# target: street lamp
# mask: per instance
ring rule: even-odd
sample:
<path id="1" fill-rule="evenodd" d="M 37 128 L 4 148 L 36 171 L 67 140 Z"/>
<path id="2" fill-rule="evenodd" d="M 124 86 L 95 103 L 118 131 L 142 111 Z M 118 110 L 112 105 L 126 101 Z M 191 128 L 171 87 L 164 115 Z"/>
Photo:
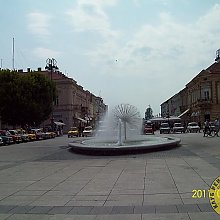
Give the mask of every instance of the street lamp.
<path id="1" fill-rule="evenodd" d="M 46 61 L 46 64 L 45 69 L 49 71 L 50 71 L 50 78 L 52 82 L 53 78 L 53 72 L 55 72 L 59 69 L 56 64 L 57 64 L 57 61 L 53 58 L 50 59 L 49 57 Z M 51 122 L 51 126 L 53 132 L 54 130 L 54 125 L 53 121 L 54 123 L 53 112 L 53 99 L 52 102 L 52 111 Z"/>

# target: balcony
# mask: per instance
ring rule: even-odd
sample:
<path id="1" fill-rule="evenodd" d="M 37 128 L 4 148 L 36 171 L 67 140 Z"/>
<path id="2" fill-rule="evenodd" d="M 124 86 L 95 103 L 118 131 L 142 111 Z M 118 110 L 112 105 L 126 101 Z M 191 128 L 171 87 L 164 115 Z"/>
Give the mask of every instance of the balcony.
<path id="1" fill-rule="evenodd" d="M 195 104 L 196 107 L 203 108 L 208 108 L 212 106 L 213 102 L 213 100 L 211 99 L 198 99 Z"/>

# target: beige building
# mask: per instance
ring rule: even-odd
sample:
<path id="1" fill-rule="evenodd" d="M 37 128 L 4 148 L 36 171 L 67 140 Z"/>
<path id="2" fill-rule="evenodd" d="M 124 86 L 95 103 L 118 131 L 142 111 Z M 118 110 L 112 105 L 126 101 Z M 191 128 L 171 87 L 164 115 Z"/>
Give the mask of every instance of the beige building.
<path id="1" fill-rule="evenodd" d="M 105 114 L 108 108 L 106 104 L 104 104 L 102 97 L 98 97 L 86 90 L 80 85 L 78 85 L 76 81 L 71 78 L 69 78 L 62 73 L 58 71 L 52 73 L 52 79 L 56 84 L 58 94 L 54 104 L 53 112 L 51 118 L 53 118 L 54 122 L 62 122 L 65 124 L 64 129 L 66 132 L 69 128 L 73 126 L 77 126 L 81 123 L 83 126 L 90 125 L 95 126 L 96 123 L 100 116 Z M 40 72 L 44 74 L 51 78 L 51 72 L 45 71 Z M 49 121 L 44 123 L 50 123 Z"/>
<path id="2" fill-rule="evenodd" d="M 172 107 L 169 106 L 172 105 L 178 108 L 180 112 L 174 112 L 174 116 L 180 116 L 183 120 L 187 122 L 191 121 L 195 121 L 203 123 L 207 119 L 214 121 L 218 117 L 220 117 L 220 62 L 219 53 L 217 52 L 216 62 L 211 65 L 207 69 L 203 70 L 197 75 L 188 83 L 186 84 L 185 88 L 165 102 L 161 104 L 161 111 L 162 113 L 167 111 L 172 113 Z M 175 101 L 174 97 L 178 97 Z"/>

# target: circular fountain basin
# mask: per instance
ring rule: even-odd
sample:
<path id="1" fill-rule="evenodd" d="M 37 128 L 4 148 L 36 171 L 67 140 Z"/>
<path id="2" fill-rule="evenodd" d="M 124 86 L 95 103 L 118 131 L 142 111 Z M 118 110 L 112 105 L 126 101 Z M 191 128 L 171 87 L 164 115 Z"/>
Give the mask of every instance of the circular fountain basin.
<path id="1" fill-rule="evenodd" d="M 169 137 L 147 137 L 142 135 L 129 140 L 129 139 L 124 142 L 122 146 L 119 146 L 116 139 L 110 140 L 93 138 L 87 139 L 85 139 L 80 142 L 73 142 L 69 143 L 69 147 L 71 147 L 74 152 L 76 152 L 86 154 L 97 154 L 104 155 L 121 154 L 126 153 L 124 154 L 133 153 L 143 153 L 148 151 L 165 150 L 178 146 L 181 140 L 179 138 Z"/>

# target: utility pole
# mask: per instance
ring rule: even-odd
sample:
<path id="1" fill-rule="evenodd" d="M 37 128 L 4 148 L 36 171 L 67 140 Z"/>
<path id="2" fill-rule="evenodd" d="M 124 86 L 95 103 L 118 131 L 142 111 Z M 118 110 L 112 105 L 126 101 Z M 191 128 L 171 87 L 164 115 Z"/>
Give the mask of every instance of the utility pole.
<path id="1" fill-rule="evenodd" d="M 46 61 L 46 64 L 45 69 L 49 71 L 50 71 L 50 79 L 52 83 L 53 79 L 53 72 L 57 71 L 59 69 L 56 64 L 57 64 L 57 61 L 53 58 L 50 59 L 49 57 Z M 52 100 L 52 106 L 51 121 L 51 126 L 53 132 L 54 130 L 54 124 L 53 109 L 53 101 L 55 100 Z"/>
<path id="2" fill-rule="evenodd" d="M 3 66 L 3 59 L 1 57 L 1 70 Z"/>
<path id="3" fill-rule="evenodd" d="M 14 70 L 15 69 L 14 66 L 14 38 L 13 36 L 13 40 L 12 51 L 12 69 Z"/>

